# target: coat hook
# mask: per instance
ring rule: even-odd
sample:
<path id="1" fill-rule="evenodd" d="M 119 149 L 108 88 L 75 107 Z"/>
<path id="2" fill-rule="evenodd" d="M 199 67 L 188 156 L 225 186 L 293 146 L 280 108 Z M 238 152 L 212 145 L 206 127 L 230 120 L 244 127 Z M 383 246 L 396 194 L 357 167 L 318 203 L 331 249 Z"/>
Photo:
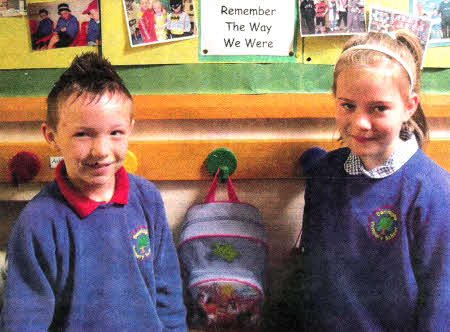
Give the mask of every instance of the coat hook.
<path id="1" fill-rule="evenodd" d="M 220 170 L 218 176 L 221 183 L 227 183 L 228 177 L 232 175 L 237 167 L 237 161 L 236 157 L 232 151 L 227 148 L 222 147 L 215 149 L 210 153 L 206 159 L 206 166 L 208 171 L 211 175 L 215 175 L 218 169 Z"/>

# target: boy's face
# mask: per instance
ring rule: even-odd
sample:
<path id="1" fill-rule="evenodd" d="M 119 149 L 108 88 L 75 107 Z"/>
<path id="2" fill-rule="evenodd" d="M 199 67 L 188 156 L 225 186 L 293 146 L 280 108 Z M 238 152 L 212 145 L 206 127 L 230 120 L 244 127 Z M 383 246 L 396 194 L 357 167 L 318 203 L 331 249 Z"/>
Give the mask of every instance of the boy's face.
<path id="1" fill-rule="evenodd" d="M 70 12 L 66 10 L 62 10 L 64 11 L 61 11 L 60 15 L 63 19 L 67 20 L 70 16 Z"/>
<path id="2" fill-rule="evenodd" d="M 97 201 L 108 200 L 114 191 L 116 171 L 121 168 L 128 148 L 128 142 L 134 123 L 131 117 L 133 105 L 131 100 L 120 94 L 111 95 L 107 93 L 94 100 L 84 94 L 78 98 L 71 96 L 58 104 L 59 120 L 56 131 L 44 124 L 42 128 L 44 136 L 53 149 L 59 152 L 64 158 L 68 177 L 73 186 L 85 195 Z M 109 195 L 108 199 L 101 198 Z"/>
<path id="3" fill-rule="evenodd" d="M 89 12 L 89 17 L 95 20 L 96 21 L 100 20 L 99 19 L 99 14 L 98 10 L 94 9 L 91 9 Z"/>

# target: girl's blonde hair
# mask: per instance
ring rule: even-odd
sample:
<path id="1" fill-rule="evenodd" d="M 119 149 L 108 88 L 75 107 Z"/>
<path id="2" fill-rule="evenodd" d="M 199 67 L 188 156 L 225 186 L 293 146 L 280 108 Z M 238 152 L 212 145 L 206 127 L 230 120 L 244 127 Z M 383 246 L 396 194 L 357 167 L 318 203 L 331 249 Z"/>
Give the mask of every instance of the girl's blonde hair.
<path id="1" fill-rule="evenodd" d="M 404 30 L 395 31 L 395 37 L 385 33 L 371 32 L 361 35 L 356 35 L 348 40 L 345 44 L 342 52 L 335 66 L 332 89 L 334 96 L 336 93 L 336 84 L 339 74 L 347 67 L 354 64 L 363 65 L 376 65 L 383 61 L 389 60 L 393 63 L 397 63 L 401 77 L 407 80 L 411 88 L 409 92 L 420 93 L 420 81 L 422 57 L 423 53 L 422 48 L 417 37 L 408 31 Z M 404 139 L 405 132 L 414 133 L 420 147 L 422 147 L 424 141 L 428 134 L 428 128 L 423 110 L 419 102 L 416 111 L 409 121 L 403 124 L 401 138 Z M 401 58 L 412 74 L 412 83 L 406 69 L 392 57 L 379 51 L 367 49 L 356 49 L 352 50 L 351 48 L 358 45 L 369 45 L 380 46 L 389 50 Z"/>

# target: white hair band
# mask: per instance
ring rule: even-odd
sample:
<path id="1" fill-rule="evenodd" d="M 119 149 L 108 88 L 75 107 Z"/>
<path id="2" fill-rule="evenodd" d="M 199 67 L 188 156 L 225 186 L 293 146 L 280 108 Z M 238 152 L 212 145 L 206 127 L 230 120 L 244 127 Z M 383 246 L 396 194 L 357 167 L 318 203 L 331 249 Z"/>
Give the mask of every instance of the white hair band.
<path id="1" fill-rule="evenodd" d="M 414 82 L 413 77 L 413 75 L 406 62 L 399 56 L 395 53 L 389 49 L 385 47 L 371 44 L 366 44 L 364 45 L 358 45 L 347 48 L 345 51 L 341 53 L 341 55 L 345 53 L 350 50 L 372 50 L 380 52 L 385 54 L 391 57 L 397 61 L 406 71 L 409 77 L 410 83 L 410 89 L 412 92 Z"/>

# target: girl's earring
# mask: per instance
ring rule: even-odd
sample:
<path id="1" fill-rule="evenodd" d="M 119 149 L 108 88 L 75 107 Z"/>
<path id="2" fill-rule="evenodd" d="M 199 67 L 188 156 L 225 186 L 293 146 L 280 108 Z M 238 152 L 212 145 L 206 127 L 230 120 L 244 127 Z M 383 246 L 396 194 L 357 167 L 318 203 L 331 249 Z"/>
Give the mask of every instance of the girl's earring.
<path id="1" fill-rule="evenodd" d="M 413 128 L 412 124 L 408 121 L 409 122 L 403 122 L 400 132 L 399 137 L 404 141 L 406 141 L 410 138 L 413 133 L 414 128 Z"/>

